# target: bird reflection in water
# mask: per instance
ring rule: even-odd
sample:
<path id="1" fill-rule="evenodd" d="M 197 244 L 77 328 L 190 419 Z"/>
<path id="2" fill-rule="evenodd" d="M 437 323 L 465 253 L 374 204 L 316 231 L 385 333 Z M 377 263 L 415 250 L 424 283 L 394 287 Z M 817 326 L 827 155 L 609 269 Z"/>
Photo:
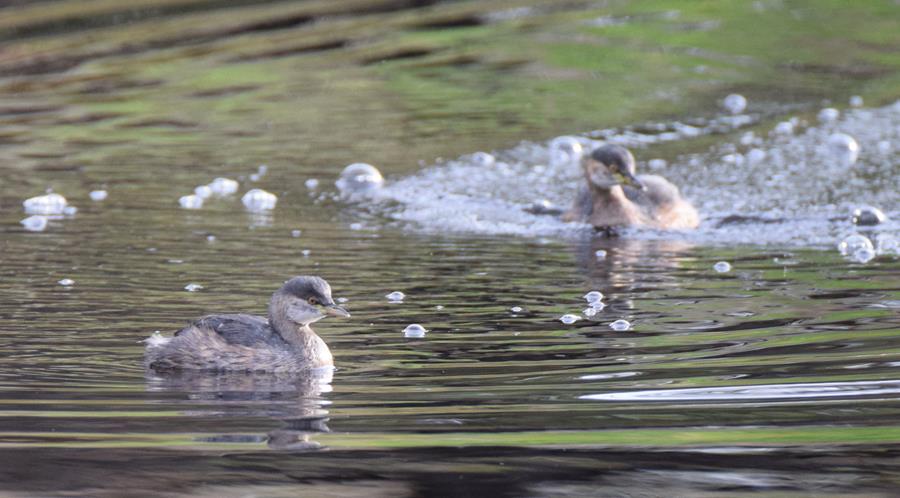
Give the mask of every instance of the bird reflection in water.
<path id="1" fill-rule="evenodd" d="M 266 443 L 271 449 L 299 451 L 317 450 L 322 446 L 314 440 L 316 434 L 330 432 L 327 422 L 329 412 L 325 407 L 331 403 L 322 396 L 332 390 L 333 368 L 324 368 L 305 372 L 301 374 L 287 374 L 228 372 L 216 373 L 193 371 L 168 372 L 163 376 L 148 370 L 146 386 L 149 391 L 170 393 L 178 397 L 174 403 L 192 407 L 182 412 L 186 416 L 208 417 L 212 415 L 227 415 L 233 419 L 268 418 L 280 420 L 282 426 L 263 435 L 233 434 L 222 434 L 201 437 L 196 441 L 208 443 Z M 173 402 L 170 398 L 159 402 Z"/>

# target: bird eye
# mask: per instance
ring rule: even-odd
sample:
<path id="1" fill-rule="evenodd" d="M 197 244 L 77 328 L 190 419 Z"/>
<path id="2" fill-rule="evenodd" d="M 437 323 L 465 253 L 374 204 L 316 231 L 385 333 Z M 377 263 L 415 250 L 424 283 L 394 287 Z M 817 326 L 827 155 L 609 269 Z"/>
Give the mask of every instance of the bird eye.
<path id="1" fill-rule="evenodd" d="M 314 297 L 310 297 L 308 300 L 309 304 L 311 305 L 315 305 L 319 304 L 318 300 Z"/>

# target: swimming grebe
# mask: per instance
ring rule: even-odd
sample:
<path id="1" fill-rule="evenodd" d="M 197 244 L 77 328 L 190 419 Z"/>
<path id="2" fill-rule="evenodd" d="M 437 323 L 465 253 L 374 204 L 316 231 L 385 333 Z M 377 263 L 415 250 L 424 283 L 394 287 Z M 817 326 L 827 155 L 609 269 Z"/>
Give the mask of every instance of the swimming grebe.
<path id="1" fill-rule="evenodd" d="M 328 346 L 309 326 L 327 315 L 349 317 L 349 313 L 333 301 L 329 284 L 322 278 L 315 276 L 299 276 L 289 280 L 273 294 L 268 309 L 268 320 L 262 317 L 244 314 L 206 315 L 166 339 L 157 333 L 147 340 L 145 358 L 146 366 L 157 371 L 178 370 L 284 372 L 294 372 L 333 366 L 333 358 Z"/>
<path id="2" fill-rule="evenodd" d="M 616 227 L 633 226 L 643 226 L 662 229 L 676 229 L 695 228 L 699 223 L 698 214 L 691 204 L 682 197 L 677 187 L 664 178 L 656 175 L 635 175 L 635 160 L 630 151 L 620 145 L 603 145 L 582 159 L 582 165 L 587 183 L 579 193 L 571 209 L 562 216 L 563 221 L 580 221 L 589 223 L 599 230 L 613 231 Z"/>

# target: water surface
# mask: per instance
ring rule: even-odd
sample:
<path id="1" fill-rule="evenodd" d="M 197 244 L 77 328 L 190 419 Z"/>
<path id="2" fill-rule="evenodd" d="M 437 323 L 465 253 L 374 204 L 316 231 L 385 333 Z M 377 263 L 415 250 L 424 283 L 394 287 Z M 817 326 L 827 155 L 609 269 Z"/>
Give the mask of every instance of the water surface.
<path id="1" fill-rule="evenodd" d="M 721 2 L 713 5 L 676 2 L 247 2 L 235 3 L 142 1 L 125 9 L 103 1 L 12 3 L 0 9 L 0 169 L 0 489 L 11 495 L 158 496 L 594 496 L 822 496 L 890 496 L 898 486 L 900 329 L 900 262 L 888 254 L 863 265 L 843 259 L 834 246 L 854 229 L 848 212 L 859 203 L 877 204 L 896 221 L 898 174 L 897 7 L 891 2 Z M 354 317 L 317 323 L 339 366 L 331 379 L 233 375 L 159 376 L 142 368 L 143 339 L 156 330 L 169 334 L 200 314 L 221 311 L 263 312 L 270 292 L 297 273 L 326 277 Z M 521 211 L 528 203 L 545 198 L 565 206 L 578 179 L 577 165 L 553 162 L 548 141 L 561 134 L 623 142 L 635 150 L 642 169 L 672 177 L 703 211 L 704 225 L 696 234 L 631 233 L 614 240 Z M 368 198 L 342 200 L 333 183 L 343 165 L 359 161 L 377 164 L 388 177 L 384 191 Z M 21 202 L 50 188 L 66 196 L 79 213 L 51 220 L 45 232 L 23 231 Z M 177 198 L 221 175 L 241 181 L 238 195 L 208 201 L 200 211 L 179 209 Z M 834 131 L 852 133 L 862 146 L 857 165 L 840 168 L 819 145 Z M 238 196 L 257 186 L 280 196 L 275 211 L 248 214 Z M 728 117 L 717 102 L 733 90 L 746 94 L 751 104 L 743 116 Z M 746 154 L 758 147 L 777 160 L 737 166 L 728 154 Z M 606 308 L 588 319 L 584 293 L 602 291 Z M 815 114 L 828 105 L 843 112 L 837 124 L 819 125 Z M 507 166 L 477 167 L 470 154 L 487 150 Z M 763 218 L 753 223 L 718 225 L 736 212 Z M 403 329 L 414 322 L 429 330 L 423 339 L 404 338 Z M 798 129 L 788 137 L 769 132 L 795 116 Z M 861 109 L 844 104 L 855 93 L 866 99 Z M 619 318 L 633 324 L 626 332 L 607 326 Z M 102 188 L 109 198 L 94 203 L 88 192 Z M 407 295 L 401 304 L 388 302 L 392 290 Z M 558 321 L 566 313 L 582 317 L 570 326 Z M 719 260 L 732 264 L 728 273 L 712 269 Z M 895 221 L 876 229 L 896 236 Z M 269 171 L 253 182 L 260 163 Z"/>

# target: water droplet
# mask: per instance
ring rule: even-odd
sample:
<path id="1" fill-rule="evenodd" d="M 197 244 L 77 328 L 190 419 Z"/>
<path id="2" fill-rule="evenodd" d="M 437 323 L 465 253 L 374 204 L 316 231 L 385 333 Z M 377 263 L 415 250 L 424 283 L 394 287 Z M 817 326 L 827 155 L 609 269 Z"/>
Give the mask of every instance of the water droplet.
<path id="1" fill-rule="evenodd" d="M 310 178 L 305 181 L 305 185 L 307 189 L 313 190 L 317 188 L 319 184 L 319 180 L 314 178 Z"/>
<path id="2" fill-rule="evenodd" d="M 66 287 L 74 285 L 75 281 L 69 278 L 60 279 L 57 283 L 62 286 Z"/>
<path id="3" fill-rule="evenodd" d="M 353 223 L 349 225 L 349 227 L 350 229 L 356 231 L 362 230 L 364 228 L 362 224 L 360 223 Z"/>
<path id="4" fill-rule="evenodd" d="M 445 307 L 442 305 L 436 305 L 435 308 L 437 310 L 443 310 Z"/>
<path id="5" fill-rule="evenodd" d="M 520 306 L 514 306 L 510 308 L 510 311 L 514 313 L 520 313 L 524 311 L 524 308 Z"/>
<path id="6" fill-rule="evenodd" d="M 302 256 L 307 257 L 309 257 L 311 254 L 311 250 L 307 249 L 303 249 L 301 252 Z"/>
<path id="7" fill-rule="evenodd" d="M 424 338 L 428 331 L 422 325 L 413 323 L 409 325 L 403 329 L 403 333 L 405 338 Z"/>
<path id="8" fill-rule="evenodd" d="M 604 296 L 601 292 L 597 291 L 591 291 L 587 293 L 582 297 L 589 303 L 597 302 L 602 300 Z"/>
<path id="9" fill-rule="evenodd" d="M 852 257 L 858 250 L 862 249 L 870 252 L 874 252 L 874 248 L 872 242 L 865 236 L 858 234 L 853 234 L 843 239 L 839 244 L 838 248 L 841 254 L 846 257 Z"/>
<path id="10" fill-rule="evenodd" d="M 271 193 L 261 189 L 253 189 L 244 194 L 241 200 L 247 210 L 253 212 L 258 212 L 267 211 L 275 208 L 277 201 L 277 197 Z"/>
<path id="11" fill-rule="evenodd" d="M 488 153 L 479 151 L 471 155 L 471 160 L 474 164 L 479 166 L 486 167 L 492 166 L 495 162 L 495 157 Z"/>
<path id="12" fill-rule="evenodd" d="M 208 235 L 206 238 L 207 242 L 211 243 L 216 241 L 216 236 L 214 235 Z"/>
<path id="13" fill-rule="evenodd" d="M 260 180 L 261 176 L 262 175 L 256 174 L 254 173 L 249 176 L 249 180 L 252 182 L 257 182 Z"/>
<path id="14" fill-rule="evenodd" d="M 64 214 L 64 211 L 67 206 L 67 201 L 62 195 L 54 193 L 33 197 L 28 199 L 23 202 L 24 209 L 27 214 L 42 215 L 57 215 Z"/>
<path id="15" fill-rule="evenodd" d="M 97 202 L 102 201 L 106 199 L 108 195 L 107 191 L 103 190 L 94 190 L 89 193 L 91 200 Z"/>
<path id="16" fill-rule="evenodd" d="M 577 138 L 569 136 L 563 136 L 552 139 L 549 145 L 550 161 L 551 165 L 561 165 L 578 162 L 581 158 L 583 154 L 583 147 L 581 143 Z"/>
<path id="17" fill-rule="evenodd" d="M 582 313 L 585 317 L 590 318 L 594 317 L 601 310 L 597 308 L 592 306 L 583 310 Z"/>
<path id="18" fill-rule="evenodd" d="M 886 221 L 887 218 L 881 210 L 872 206 L 863 206 L 854 210 L 852 216 L 852 222 L 857 225 L 866 226 L 871 226 L 880 224 Z"/>
<path id="19" fill-rule="evenodd" d="M 213 190 L 207 185 L 201 185 L 194 188 L 194 195 L 202 199 L 207 199 L 213 195 Z"/>
<path id="20" fill-rule="evenodd" d="M 301 230 L 297 229 L 291 231 L 291 235 L 293 238 L 297 238 L 301 236 L 302 232 Z"/>
<path id="21" fill-rule="evenodd" d="M 830 136 L 828 140 L 828 147 L 831 153 L 840 161 L 846 164 L 854 164 L 858 157 L 860 149 L 856 140 L 852 137 L 843 133 L 835 133 Z"/>
<path id="22" fill-rule="evenodd" d="M 399 302 L 404 300 L 406 296 L 403 292 L 399 291 L 394 291 L 384 296 L 390 301 Z"/>
<path id="23" fill-rule="evenodd" d="M 261 176 L 265 175 L 268 171 L 268 166 L 264 164 L 260 165 L 259 165 L 257 170 L 257 174 Z"/>
<path id="24" fill-rule="evenodd" d="M 188 283 L 183 289 L 189 292 L 196 292 L 205 288 L 201 285 L 196 283 Z"/>
<path id="25" fill-rule="evenodd" d="M 565 314 L 559 318 L 560 321 L 565 324 L 572 324 L 580 320 L 580 317 L 576 315 L 570 314 Z"/>
<path id="26" fill-rule="evenodd" d="M 203 198 L 193 194 L 180 197 L 178 202 L 181 208 L 188 209 L 198 209 L 202 208 L 204 202 Z"/>
<path id="27" fill-rule="evenodd" d="M 239 186 L 237 181 L 228 178 L 218 177 L 213 180 L 208 186 L 214 195 L 221 196 L 225 196 L 233 194 L 237 192 Z"/>
<path id="28" fill-rule="evenodd" d="M 39 215 L 34 215 L 26 218 L 20 221 L 20 222 L 27 231 L 37 232 L 45 230 L 47 226 L 48 222 L 47 217 Z"/>
<path id="29" fill-rule="evenodd" d="M 739 94 L 731 94 L 724 98 L 722 104 L 725 109 L 732 114 L 739 114 L 745 110 L 747 105 L 747 99 L 743 96 Z"/>
<path id="30" fill-rule="evenodd" d="M 67 216 L 73 216 L 78 212 L 78 208 L 74 206 L 66 206 L 63 210 L 63 214 Z"/>
<path id="31" fill-rule="evenodd" d="M 594 253 L 597 260 L 602 260 L 606 259 L 607 255 L 607 251 L 603 250 L 598 250 Z"/>
<path id="32" fill-rule="evenodd" d="M 335 300 L 339 303 L 345 303 L 349 301 L 349 299 L 345 297 L 339 297 Z"/>
<path id="33" fill-rule="evenodd" d="M 721 261 L 714 264 L 713 268 L 716 272 L 721 273 L 725 273 L 731 271 L 732 267 L 730 263 L 723 261 Z"/>
<path id="34" fill-rule="evenodd" d="M 336 183 L 337 188 L 345 193 L 363 192 L 381 187 L 384 181 L 383 177 L 379 170 L 370 164 L 364 163 L 354 163 L 345 167 Z"/>
<path id="35" fill-rule="evenodd" d="M 625 331 L 631 329 L 631 323 L 623 319 L 619 319 L 609 324 L 610 328 L 616 331 Z"/>
<path id="36" fill-rule="evenodd" d="M 817 116 L 818 120 L 822 123 L 832 123 L 838 120 L 840 113 L 837 109 L 833 108 L 824 108 L 819 112 Z"/>
<path id="37" fill-rule="evenodd" d="M 862 107 L 864 104 L 864 100 L 861 96 L 857 95 L 855 95 L 850 97 L 849 101 L 849 105 L 853 107 Z"/>

